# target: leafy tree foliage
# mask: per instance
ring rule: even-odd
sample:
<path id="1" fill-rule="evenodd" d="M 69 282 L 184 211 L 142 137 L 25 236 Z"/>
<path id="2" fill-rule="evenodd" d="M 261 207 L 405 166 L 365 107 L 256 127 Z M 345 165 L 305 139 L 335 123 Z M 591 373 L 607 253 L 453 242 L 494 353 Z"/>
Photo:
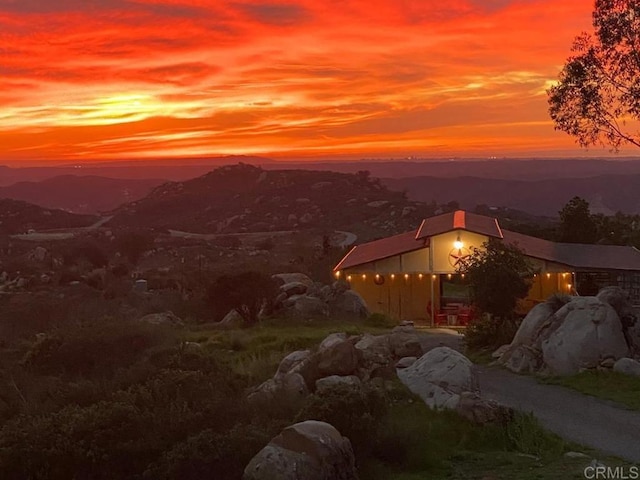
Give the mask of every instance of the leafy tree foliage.
<path id="1" fill-rule="evenodd" d="M 561 222 L 560 229 L 560 241 L 570 243 L 595 243 L 598 239 L 598 227 L 596 223 L 595 218 L 591 215 L 589 203 L 581 197 L 575 196 L 567 203 L 559 213 Z"/>
<path id="2" fill-rule="evenodd" d="M 583 33 L 575 39 L 572 50 L 574 54 L 568 59 L 559 76 L 559 83 L 548 90 L 550 113 L 557 129 L 574 136 L 581 146 L 600 145 L 611 145 L 615 151 L 623 144 L 631 144 L 640 147 L 640 132 L 632 127 L 640 118 L 640 20 L 640 0 L 596 0 L 593 16 L 594 34 Z M 626 123 L 631 119 L 631 125 Z"/>
<path id="3" fill-rule="evenodd" d="M 259 272 L 250 271 L 237 274 L 220 276 L 209 288 L 207 295 L 210 303 L 214 306 L 220 318 L 234 308 L 241 316 L 246 324 L 254 324 L 258 322 L 258 315 L 262 307 L 270 305 L 273 301 L 278 292 L 277 283 L 269 276 Z"/>
<path id="4" fill-rule="evenodd" d="M 507 318 L 512 316 L 518 300 L 526 297 L 530 286 L 530 279 L 535 271 L 521 250 L 516 246 L 492 239 L 484 243 L 482 249 L 475 249 L 472 253 L 459 267 L 459 272 L 464 273 L 471 287 L 472 300 L 475 306 L 482 311 L 500 318 Z"/>

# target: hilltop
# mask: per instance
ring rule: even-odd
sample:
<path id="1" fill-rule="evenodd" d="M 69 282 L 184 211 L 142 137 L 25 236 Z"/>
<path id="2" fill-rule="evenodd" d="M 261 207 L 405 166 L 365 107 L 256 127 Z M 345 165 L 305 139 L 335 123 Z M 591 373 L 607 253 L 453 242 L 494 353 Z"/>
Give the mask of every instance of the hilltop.
<path id="1" fill-rule="evenodd" d="M 114 216 L 108 226 L 171 229 L 189 232 L 217 234 L 298 230 L 348 230 L 360 233 L 376 230 L 381 235 L 411 229 L 424 217 L 433 214 L 430 207 L 420 202 L 410 202 L 403 193 L 390 190 L 364 172 L 348 174 L 325 171 L 293 170 L 267 170 L 251 165 L 240 164 L 219 168 L 189 181 L 166 183 L 154 189 L 149 195 L 138 201 L 127 204 L 113 211 Z"/>

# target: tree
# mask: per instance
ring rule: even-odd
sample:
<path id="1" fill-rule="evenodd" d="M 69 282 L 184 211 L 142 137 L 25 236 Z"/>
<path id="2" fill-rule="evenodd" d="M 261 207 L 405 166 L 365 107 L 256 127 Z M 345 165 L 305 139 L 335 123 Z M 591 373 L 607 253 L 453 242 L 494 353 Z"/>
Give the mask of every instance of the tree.
<path id="1" fill-rule="evenodd" d="M 270 276 L 254 271 L 249 271 L 242 273 L 222 276 L 209 286 L 207 293 L 208 302 L 217 310 L 218 317 L 222 318 L 225 314 L 234 309 L 240 314 L 246 324 L 251 325 L 258 322 L 258 315 L 263 307 L 272 304 L 278 292 L 277 284 Z"/>
<path id="2" fill-rule="evenodd" d="M 598 239 L 598 227 L 594 216 L 591 215 L 589 203 L 584 199 L 576 195 L 565 205 L 559 213 L 561 222 L 560 227 L 560 241 L 568 243 L 595 243 Z"/>
<path id="3" fill-rule="evenodd" d="M 534 272 L 533 268 L 522 251 L 516 245 L 506 244 L 499 240 L 491 239 L 483 244 L 482 249 L 476 249 L 459 265 L 458 272 L 464 274 L 471 288 L 472 303 L 483 312 L 489 313 L 500 319 L 506 319 L 512 317 L 518 300 L 526 297 L 530 287 L 530 280 L 533 276 Z"/>
<path id="4" fill-rule="evenodd" d="M 640 0 L 596 0 L 593 18 L 594 34 L 583 33 L 575 38 L 571 55 L 559 75 L 559 83 L 547 91 L 551 117 L 555 124 L 555 128 L 575 137 L 581 146 L 600 145 L 610 145 L 616 152 L 622 144 L 630 144 L 640 147 L 640 132 L 634 126 L 640 118 Z"/>

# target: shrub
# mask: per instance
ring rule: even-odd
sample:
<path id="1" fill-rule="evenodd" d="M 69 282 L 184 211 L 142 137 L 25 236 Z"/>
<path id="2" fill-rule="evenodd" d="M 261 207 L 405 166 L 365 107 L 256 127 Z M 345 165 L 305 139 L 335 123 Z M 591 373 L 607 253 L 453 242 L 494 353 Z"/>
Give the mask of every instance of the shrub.
<path id="1" fill-rule="evenodd" d="M 467 348 L 473 351 L 490 349 L 494 349 L 502 345 L 511 343 L 518 328 L 517 322 L 512 318 L 490 318 L 483 316 L 468 326 L 464 335 L 464 340 Z"/>
<path id="2" fill-rule="evenodd" d="M 356 455 L 362 455 L 369 451 L 371 447 L 370 442 L 376 431 L 381 418 L 387 413 L 389 406 L 384 390 L 365 384 L 357 388 L 345 385 L 337 385 L 319 394 L 311 395 L 297 416 L 295 421 L 313 420 L 324 421 L 332 425 L 344 436 L 350 439 Z"/>

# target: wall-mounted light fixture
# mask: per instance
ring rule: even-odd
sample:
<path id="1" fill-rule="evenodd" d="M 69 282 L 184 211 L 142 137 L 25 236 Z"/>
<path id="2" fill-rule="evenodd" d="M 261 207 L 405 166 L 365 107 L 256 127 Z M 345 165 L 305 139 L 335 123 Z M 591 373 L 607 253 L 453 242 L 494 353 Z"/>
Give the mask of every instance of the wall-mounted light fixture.
<path id="1" fill-rule="evenodd" d="M 464 245 L 461 239 L 460 234 L 458 234 L 456 239 L 454 242 L 454 248 L 458 249 L 458 250 L 462 249 Z"/>

